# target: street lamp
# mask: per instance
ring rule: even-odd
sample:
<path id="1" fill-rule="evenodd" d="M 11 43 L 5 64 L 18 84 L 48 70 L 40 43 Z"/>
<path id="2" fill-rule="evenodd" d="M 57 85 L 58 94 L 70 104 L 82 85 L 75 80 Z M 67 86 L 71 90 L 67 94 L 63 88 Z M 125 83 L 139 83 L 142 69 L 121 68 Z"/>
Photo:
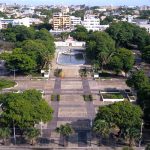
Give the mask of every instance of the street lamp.
<path id="1" fill-rule="evenodd" d="M 10 70 L 14 72 L 14 81 L 16 76 L 16 71 L 19 69 L 12 69 Z"/>
<path id="2" fill-rule="evenodd" d="M 143 120 L 142 120 L 140 132 L 140 138 L 139 143 L 139 147 L 141 147 L 142 138 L 143 126 L 144 122 L 143 124 Z"/>

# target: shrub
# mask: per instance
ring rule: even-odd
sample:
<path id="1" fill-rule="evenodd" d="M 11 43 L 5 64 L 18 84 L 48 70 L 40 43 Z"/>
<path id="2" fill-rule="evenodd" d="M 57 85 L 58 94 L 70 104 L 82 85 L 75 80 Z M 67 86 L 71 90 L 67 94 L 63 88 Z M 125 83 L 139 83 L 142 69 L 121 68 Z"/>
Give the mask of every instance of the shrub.
<path id="1" fill-rule="evenodd" d="M 55 95 L 53 93 L 51 96 L 51 101 L 54 101 L 55 99 Z"/>
<path id="2" fill-rule="evenodd" d="M 57 101 L 60 101 L 60 95 L 57 94 Z"/>
<path id="3" fill-rule="evenodd" d="M 83 95 L 84 101 L 92 101 L 93 99 L 92 95 L 91 94 L 89 95 Z"/>
<path id="4" fill-rule="evenodd" d="M 124 98 L 122 94 L 120 93 L 102 93 L 103 98 L 106 99 L 123 99 Z"/>

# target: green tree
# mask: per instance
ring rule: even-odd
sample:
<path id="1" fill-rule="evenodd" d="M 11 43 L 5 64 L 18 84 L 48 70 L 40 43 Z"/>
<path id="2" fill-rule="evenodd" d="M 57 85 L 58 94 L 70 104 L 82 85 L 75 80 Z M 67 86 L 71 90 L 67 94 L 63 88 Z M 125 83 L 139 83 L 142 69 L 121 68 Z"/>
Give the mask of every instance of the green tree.
<path id="1" fill-rule="evenodd" d="M 137 95 L 138 99 L 138 104 L 140 105 L 144 112 L 144 118 L 145 122 L 149 122 L 150 120 L 150 83 L 147 82 L 147 85 L 141 87 L 139 91 L 138 89 Z"/>
<path id="2" fill-rule="evenodd" d="M 48 104 L 42 97 L 42 94 L 39 92 L 35 90 L 28 90 L 21 93 L 8 93 L 0 95 L 0 103 L 2 103 L 2 110 L 3 110 L 1 115 L 0 122 L 1 123 L 8 126 L 12 126 L 13 121 L 15 123 L 13 124 L 21 129 L 27 128 L 34 127 L 35 124 L 37 124 L 42 121 L 43 122 L 45 123 L 51 120 L 53 111 L 51 107 Z"/>
<path id="3" fill-rule="evenodd" d="M 6 68 L 8 68 L 10 70 L 16 69 L 17 71 L 18 72 L 26 74 L 28 74 L 32 72 L 32 70 L 34 70 L 36 66 L 36 62 L 29 57 L 28 55 L 24 54 L 9 54 L 11 55 L 7 58 L 9 59 L 6 59 Z"/>
<path id="4" fill-rule="evenodd" d="M 109 62 L 111 58 L 115 53 L 116 52 L 115 47 L 115 43 L 107 33 L 103 32 L 94 32 L 90 34 L 87 42 L 86 51 L 87 56 L 90 60 L 95 61 L 93 60 L 97 60 L 99 61 L 99 65 L 103 71 L 103 66 L 109 63 Z"/>
<path id="5" fill-rule="evenodd" d="M 108 137 L 110 133 L 110 127 L 108 123 L 104 120 L 99 120 L 101 119 L 94 121 L 93 127 L 93 131 L 97 133 L 98 134 L 100 138 L 99 141 L 99 145 L 101 145 L 101 139 L 104 137 Z"/>
<path id="6" fill-rule="evenodd" d="M 56 128 L 56 132 L 60 133 L 63 137 L 63 142 L 64 144 L 62 145 L 66 146 L 66 144 L 68 136 L 72 134 L 73 132 L 73 128 L 69 125 L 71 124 L 66 123 L 68 124 L 63 125 L 59 125 L 61 126 Z"/>
<path id="7" fill-rule="evenodd" d="M 87 29 L 83 26 L 79 25 L 77 25 L 75 30 L 70 33 L 71 36 L 75 39 L 79 41 L 86 41 L 88 38 L 88 33 Z"/>
<path id="8" fill-rule="evenodd" d="M 126 82 L 128 86 L 134 88 L 136 90 L 142 89 L 141 88 L 146 86 L 147 84 L 148 82 L 149 84 L 149 79 L 148 78 L 144 73 L 144 72 L 140 70 L 141 71 L 133 72 L 127 80 Z"/>
<path id="9" fill-rule="evenodd" d="M 132 127 L 134 128 L 127 129 L 126 134 L 127 135 L 125 135 L 128 140 L 129 138 L 129 146 L 132 147 L 137 139 L 138 141 L 140 137 L 140 130 L 136 128 Z"/>
<path id="10" fill-rule="evenodd" d="M 65 41 L 69 35 L 69 33 L 67 32 L 62 32 L 60 35 L 63 41 Z"/>
<path id="11" fill-rule="evenodd" d="M 131 103 L 127 101 L 122 101 L 124 102 L 118 102 L 111 105 L 100 107 L 97 114 L 96 115 L 95 121 L 101 119 L 99 120 L 104 120 L 110 125 L 112 124 L 116 126 L 120 129 L 119 133 L 118 133 L 120 137 L 124 137 L 125 139 L 125 136 L 127 129 L 136 128 L 136 129 L 140 129 L 141 124 L 142 120 L 142 118 L 141 118 L 143 114 L 141 108 L 138 106 Z"/>
<path id="12" fill-rule="evenodd" d="M 109 33 L 110 36 L 116 41 L 116 45 L 120 47 L 124 47 L 127 48 L 132 44 L 137 45 L 139 49 L 141 49 L 145 47 L 147 45 L 149 45 L 150 41 L 150 36 L 148 32 L 144 29 L 137 26 L 133 24 L 131 24 L 127 22 L 119 22 L 117 23 L 112 23 L 109 28 L 106 29 L 106 32 Z"/>
<path id="13" fill-rule="evenodd" d="M 26 129 L 24 133 L 24 136 L 28 139 L 30 140 L 30 144 L 33 145 L 36 143 L 36 139 L 40 134 L 40 133 L 39 129 L 33 128 L 28 128 L 30 129 Z"/>
<path id="14" fill-rule="evenodd" d="M 123 65 L 121 58 L 118 56 L 113 56 L 110 61 L 108 65 L 111 70 L 115 71 L 117 75 L 122 71 Z"/>
<path id="15" fill-rule="evenodd" d="M 118 50 L 119 54 L 119 56 L 123 64 L 123 71 L 126 73 L 131 70 L 134 64 L 134 57 L 131 51 L 127 49 L 123 48 L 122 48 Z"/>
<path id="16" fill-rule="evenodd" d="M 0 128 L 0 138 L 4 139 L 3 140 L 3 144 L 5 145 L 6 143 L 6 139 L 10 137 L 10 129 L 5 127 L 6 128 Z"/>
<path id="17" fill-rule="evenodd" d="M 145 62 L 150 63 L 150 45 L 148 46 L 146 46 L 142 51 L 142 57 Z"/>

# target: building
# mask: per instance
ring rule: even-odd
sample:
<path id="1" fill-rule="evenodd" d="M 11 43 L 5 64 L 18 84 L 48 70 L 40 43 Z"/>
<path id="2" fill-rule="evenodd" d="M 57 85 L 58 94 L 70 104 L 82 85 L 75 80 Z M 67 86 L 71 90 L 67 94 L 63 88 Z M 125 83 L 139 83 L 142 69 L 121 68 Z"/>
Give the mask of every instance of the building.
<path id="1" fill-rule="evenodd" d="M 82 24 L 89 32 L 90 30 L 95 31 L 99 31 L 100 25 L 100 20 L 97 16 L 93 15 L 87 15 L 85 16 L 84 17 L 84 21 L 83 19 Z"/>
<path id="2" fill-rule="evenodd" d="M 70 16 L 71 22 L 71 29 L 74 29 L 76 25 L 81 25 L 81 17 Z"/>
<path id="3" fill-rule="evenodd" d="M 142 28 L 145 28 L 149 34 L 150 32 L 150 24 L 140 24 L 138 25 Z"/>
<path id="4" fill-rule="evenodd" d="M 66 14 L 62 13 L 54 13 L 53 16 L 53 29 L 56 30 L 62 29 L 67 30 L 65 29 L 70 29 L 71 23 L 70 16 Z"/>
<path id="5" fill-rule="evenodd" d="M 15 19 L 6 19 L 0 18 L 0 29 L 6 29 L 8 25 L 8 24 L 12 24 L 14 26 L 19 25 L 23 25 L 27 27 L 30 27 L 31 23 L 30 22 L 30 18 Z"/>
<path id="6" fill-rule="evenodd" d="M 6 29 L 8 25 L 9 24 L 13 24 L 13 20 L 15 19 L 6 19 L 0 18 L 0 29 Z"/>

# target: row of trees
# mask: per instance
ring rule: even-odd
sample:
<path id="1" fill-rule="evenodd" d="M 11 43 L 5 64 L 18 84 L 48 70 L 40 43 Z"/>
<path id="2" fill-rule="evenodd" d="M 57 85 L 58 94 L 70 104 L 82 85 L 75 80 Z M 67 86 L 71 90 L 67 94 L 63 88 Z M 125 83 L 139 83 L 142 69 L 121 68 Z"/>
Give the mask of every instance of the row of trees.
<path id="1" fill-rule="evenodd" d="M 40 132 L 39 131 L 38 129 L 34 128 L 35 126 L 35 124 L 39 124 L 41 121 L 45 123 L 51 120 L 52 118 L 53 110 L 43 98 L 40 92 L 36 90 L 28 90 L 21 93 L 11 93 L 1 94 L 0 97 L 0 102 L 2 110 L 0 120 L 1 127 L 0 132 L 0 137 L 3 138 L 5 144 L 6 138 L 8 138 L 10 135 L 12 131 L 14 135 L 15 133 L 16 132 L 10 129 L 17 129 L 17 131 L 19 130 L 21 135 L 23 135 L 29 139 L 31 139 L 31 144 L 33 144 L 34 140 L 34 138 L 38 136 Z"/>
<path id="2" fill-rule="evenodd" d="M 50 63 L 53 57 L 55 50 L 54 40 L 50 33 L 45 29 L 42 29 L 38 31 L 36 31 L 32 28 L 28 28 L 24 26 L 17 26 L 13 27 L 9 27 L 8 29 L 4 30 L 2 30 L 3 36 L 3 40 L 9 41 L 11 42 L 15 42 L 15 48 L 10 55 L 10 53 L 2 53 L 1 56 L 2 59 L 6 60 L 6 67 L 10 70 L 15 69 L 18 71 L 17 72 L 26 74 L 34 71 L 38 71 L 43 68 L 49 69 L 48 68 Z"/>
<path id="3" fill-rule="evenodd" d="M 124 71 L 126 73 L 131 70 L 134 64 L 134 57 L 131 51 L 125 48 L 116 48 L 115 46 L 115 42 L 107 33 L 103 32 L 92 32 L 88 34 L 86 45 L 86 52 L 87 56 L 93 63 L 94 64 L 99 67 L 103 70 L 103 67 L 107 67 L 107 68 L 112 70 L 116 72 L 116 74 L 118 74 L 122 71 Z M 86 32 L 85 34 L 87 35 Z"/>
<path id="4" fill-rule="evenodd" d="M 148 122 L 150 121 L 150 83 L 149 78 L 145 75 L 143 71 L 138 71 L 133 73 L 132 74 L 129 78 L 128 77 L 127 84 L 128 86 L 136 90 L 137 94 L 137 98 L 138 98 L 137 102 L 141 107 L 144 113 L 144 119 L 147 123 Z"/>
<path id="5" fill-rule="evenodd" d="M 150 36 L 146 29 L 142 28 L 139 27 L 133 24 L 132 24 L 125 22 L 121 22 L 117 23 L 112 23 L 108 29 L 106 29 L 106 32 L 115 40 L 117 48 L 118 47 L 123 47 L 127 48 L 135 46 L 141 51 L 143 60 L 149 63 L 150 63 Z"/>

